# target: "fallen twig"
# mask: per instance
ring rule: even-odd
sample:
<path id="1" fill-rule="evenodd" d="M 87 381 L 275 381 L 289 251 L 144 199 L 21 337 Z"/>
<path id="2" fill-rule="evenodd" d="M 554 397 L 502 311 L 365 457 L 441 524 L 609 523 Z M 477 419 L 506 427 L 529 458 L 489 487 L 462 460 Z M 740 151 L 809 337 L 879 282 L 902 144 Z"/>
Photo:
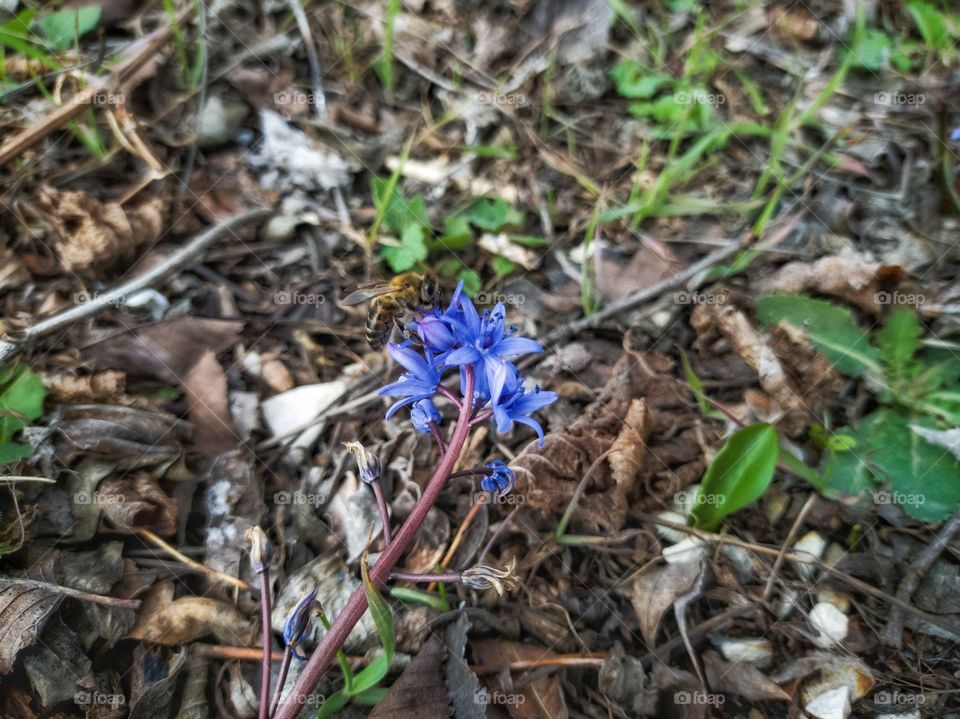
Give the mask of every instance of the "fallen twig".
<path id="1" fill-rule="evenodd" d="M 123 599 L 90 593 L 51 583 L 35 580 L 10 577 L 5 576 L 0 578 L 4 581 L 27 588 L 40 589 L 56 594 L 61 594 L 82 601 L 98 604 L 105 606 L 135 609 L 140 608 L 141 600 Z"/>
<path id="2" fill-rule="evenodd" d="M 186 245 L 166 259 L 125 283 L 97 296 L 96 300 L 79 305 L 59 313 L 36 324 L 24 331 L 17 340 L 0 339 L 0 363 L 4 362 L 44 336 L 56 332 L 77 321 L 95 315 L 104 308 L 132 294 L 149 287 L 169 275 L 181 269 L 195 259 L 213 243 L 225 234 L 230 233 L 247 222 L 265 217 L 271 210 L 258 208 L 226 219 L 197 236 Z"/>
<path id="3" fill-rule="evenodd" d="M 960 529 L 960 509 L 945 524 L 931 543 L 924 548 L 907 570 L 904 577 L 897 590 L 896 598 L 905 603 L 909 601 L 921 579 L 932 564 L 950 542 Z M 902 635 L 904 619 L 903 610 L 895 606 L 892 610 L 890 619 L 883 632 L 881 638 L 885 645 L 898 649 L 902 648 Z"/>

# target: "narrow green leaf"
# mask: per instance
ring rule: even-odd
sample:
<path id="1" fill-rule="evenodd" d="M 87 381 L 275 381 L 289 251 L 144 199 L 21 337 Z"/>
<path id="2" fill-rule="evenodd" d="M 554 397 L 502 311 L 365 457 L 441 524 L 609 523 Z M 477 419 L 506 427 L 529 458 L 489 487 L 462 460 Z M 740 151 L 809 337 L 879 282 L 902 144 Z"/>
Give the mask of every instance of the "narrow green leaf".
<path id="1" fill-rule="evenodd" d="M 755 424 L 739 430 L 729 437 L 723 447 L 711 463 L 703 478 L 697 504 L 692 513 L 695 525 L 708 531 L 714 530 L 724 517 L 746 506 L 760 497 L 766 489 L 773 477 L 778 458 L 779 448 L 776 430 L 770 424 Z"/>
<path id="2" fill-rule="evenodd" d="M 390 662 L 385 654 L 380 654 L 366 667 L 354 676 L 351 686 L 351 696 L 366 691 L 375 686 L 387 675 L 390 666 Z"/>
<path id="3" fill-rule="evenodd" d="M 882 375 L 879 350 L 871 344 L 868 333 L 857 324 L 851 311 L 832 303 L 799 295 L 766 295 L 757 298 L 757 314 L 763 324 L 769 326 L 785 321 L 804 332 L 812 344 L 818 348 L 842 373 L 856 377 L 869 370 Z"/>
<path id="4" fill-rule="evenodd" d="M 706 417 L 722 418 L 723 414 L 714 408 L 707 399 L 703 389 L 701 380 L 694 371 L 687 355 L 682 348 L 679 348 L 681 357 L 681 361 L 687 383 L 694 394 L 697 401 L 701 414 Z"/>
<path id="5" fill-rule="evenodd" d="M 365 557 L 361 560 L 361 569 L 364 591 L 372 617 L 385 652 L 388 664 L 392 659 L 395 647 L 393 619 L 390 608 L 370 579 Z"/>
<path id="6" fill-rule="evenodd" d="M 339 690 L 326 697 L 317 714 L 315 719 L 328 719 L 332 717 L 345 706 L 350 700 L 350 696 L 341 690 Z"/>

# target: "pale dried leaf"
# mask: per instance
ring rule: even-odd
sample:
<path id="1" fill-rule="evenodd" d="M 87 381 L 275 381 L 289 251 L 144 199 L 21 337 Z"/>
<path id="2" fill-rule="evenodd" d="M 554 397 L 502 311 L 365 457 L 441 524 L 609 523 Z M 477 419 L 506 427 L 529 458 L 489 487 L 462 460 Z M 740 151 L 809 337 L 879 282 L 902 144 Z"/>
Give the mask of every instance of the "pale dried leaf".
<path id="1" fill-rule="evenodd" d="M 656 645 L 656 638 L 663 615 L 673 606 L 675 601 L 692 589 L 700 573 L 700 561 L 688 561 L 657 567 L 635 579 L 631 591 L 631 600 L 639 621 L 642 635 L 648 648 L 653 649 Z"/>
<path id="2" fill-rule="evenodd" d="M 256 627 L 249 619 L 229 604 L 221 601 L 204 597 L 186 597 L 167 603 L 162 603 L 147 610 L 147 603 L 143 605 L 138 613 L 137 622 L 128 637 L 151 643 L 172 646 L 188 643 L 206 636 L 213 636 L 222 643 L 237 646 L 246 646 L 253 641 Z"/>
<path id="3" fill-rule="evenodd" d="M 63 596 L 39 586 L 26 586 L 15 583 L 9 579 L 0 577 L 0 675 L 8 673 L 13 666 L 19 652 L 22 648 L 32 645 L 52 613 L 59 605 Z"/>

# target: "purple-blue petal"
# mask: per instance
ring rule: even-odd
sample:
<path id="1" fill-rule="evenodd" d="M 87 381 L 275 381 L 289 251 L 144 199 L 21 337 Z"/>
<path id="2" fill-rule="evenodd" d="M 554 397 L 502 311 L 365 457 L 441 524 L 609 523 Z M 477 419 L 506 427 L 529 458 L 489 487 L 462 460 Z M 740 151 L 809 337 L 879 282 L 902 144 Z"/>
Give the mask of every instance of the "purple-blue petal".
<path id="1" fill-rule="evenodd" d="M 448 366 L 460 366 L 474 363 L 481 358 L 481 353 L 474 347 L 462 347 L 452 351 L 446 358 L 445 363 Z"/>
<path id="2" fill-rule="evenodd" d="M 503 358 L 514 357 L 525 354 L 532 353 L 538 353 L 543 351 L 542 346 L 534 340 L 523 337 L 505 337 L 488 349 L 491 353 Z"/>

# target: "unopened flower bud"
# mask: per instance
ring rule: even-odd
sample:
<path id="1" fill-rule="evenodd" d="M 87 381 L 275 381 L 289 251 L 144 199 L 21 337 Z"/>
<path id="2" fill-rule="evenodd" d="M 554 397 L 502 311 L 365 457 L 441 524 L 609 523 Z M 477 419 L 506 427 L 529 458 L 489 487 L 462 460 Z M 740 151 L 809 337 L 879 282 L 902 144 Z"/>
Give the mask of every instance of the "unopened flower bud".
<path id="1" fill-rule="evenodd" d="M 272 546 L 263 530 L 258 526 L 254 526 L 246 531 L 244 537 L 250 544 L 251 565 L 256 573 L 262 573 L 268 571 L 272 560 Z"/>
<path id="2" fill-rule="evenodd" d="M 502 497 L 511 491 L 516 483 L 516 477 L 513 471 L 501 460 L 494 460 L 487 464 L 484 469 L 489 473 L 480 482 L 482 489 L 498 497 Z"/>
<path id="3" fill-rule="evenodd" d="M 367 450 L 360 442 L 346 442 L 344 445 L 348 452 L 357 456 L 360 479 L 367 484 L 372 484 L 379 481 L 381 472 L 381 464 L 378 456 Z"/>
<path id="4" fill-rule="evenodd" d="M 307 638 L 311 618 L 320 605 L 315 599 L 318 590 L 315 583 L 310 590 L 292 610 L 286 621 L 283 634 L 285 643 L 291 650 L 292 656 L 304 662 L 307 658 L 297 652 L 297 647 Z"/>
<path id="5" fill-rule="evenodd" d="M 418 400 L 412 407 L 411 412 L 412 424 L 417 431 L 421 433 L 427 433 L 431 431 L 431 425 L 439 425 L 442 419 L 440 414 L 431 399 Z"/>

